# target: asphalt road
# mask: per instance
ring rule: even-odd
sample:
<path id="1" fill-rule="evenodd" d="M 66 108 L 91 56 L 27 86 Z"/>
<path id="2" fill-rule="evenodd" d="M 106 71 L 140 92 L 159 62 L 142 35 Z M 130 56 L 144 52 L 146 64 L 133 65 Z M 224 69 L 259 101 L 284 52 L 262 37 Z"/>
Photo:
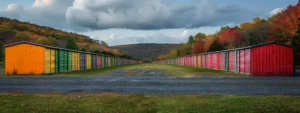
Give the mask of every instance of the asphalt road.
<path id="1" fill-rule="evenodd" d="M 110 75 L 92 76 L 83 77 L 77 76 L 72 77 L 62 76 L 50 76 L 36 77 L 32 76 L 22 77 L 10 77 L 4 76 L 0 77 L 0 92 L 4 93 L 17 91 L 21 91 L 24 93 L 47 93 L 52 92 L 71 93 L 92 92 L 90 93 L 112 92 L 124 94 L 233 94 L 254 95 L 275 94 L 279 94 L 300 95 L 300 77 L 230 77 L 217 77 L 207 76 L 196 78 L 184 78 L 167 76 L 163 74 L 163 70 L 138 70 L 131 74 L 126 71 L 117 71 Z"/>

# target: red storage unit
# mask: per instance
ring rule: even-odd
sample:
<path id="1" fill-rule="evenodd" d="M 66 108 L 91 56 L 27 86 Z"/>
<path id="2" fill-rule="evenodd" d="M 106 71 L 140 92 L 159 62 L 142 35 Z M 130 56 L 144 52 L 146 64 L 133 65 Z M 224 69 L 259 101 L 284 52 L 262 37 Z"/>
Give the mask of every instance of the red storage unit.
<path id="1" fill-rule="evenodd" d="M 219 59 L 219 70 L 225 70 L 225 52 L 220 52 L 219 55 L 220 56 Z"/>
<path id="2" fill-rule="evenodd" d="M 251 64 L 250 60 L 251 61 L 250 57 L 251 59 L 251 49 L 242 49 L 244 50 L 239 50 L 239 69 L 240 73 L 249 74 L 250 74 Z"/>
<path id="3" fill-rule="evenodd" d="M 235 73 L 236 69 L 236 50 L 232 50 L 234 51 L 229 51 L 229 59 L 228 57 L 229 63 L 229 71 L 234 71 Z"/>
<path id="4" fill-rule="evenodd" d="M 293 76 L 294 74 L 294 49 L 293 47 L 275 42 L 270 42 L 272 43 L 269 43 L 252 47 L 251 52 L 251 60 L 252 66 L 251 71 L 251 75 L 256 76 Z"/>

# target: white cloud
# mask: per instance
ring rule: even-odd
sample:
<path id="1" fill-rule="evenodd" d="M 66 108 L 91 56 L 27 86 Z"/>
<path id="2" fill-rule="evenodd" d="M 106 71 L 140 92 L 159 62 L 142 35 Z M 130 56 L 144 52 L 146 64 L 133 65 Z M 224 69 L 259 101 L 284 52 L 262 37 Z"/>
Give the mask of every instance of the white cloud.
<path id="1" fill-rule="evenodd" d="M 181 37 L 186 37 L 188 33 L 188 30 L 184 30 L 181 35 Z"/>
<path id="2" fill-rule="evenodd" d="M 283 10 L 285 10 L 281 8 L 277 8 L 275 9 L 270 12 L 270 15 L 274 15 L 282 11 Z"/>
<path id="3" fill-rule="evenodd" d="M 0 12 L 1 15 L 2 13 L 2 15 L 10 18 L 19 19 L 24 10 L 23 7 L 17 4 L 9 4 L 6 9 Z"/>

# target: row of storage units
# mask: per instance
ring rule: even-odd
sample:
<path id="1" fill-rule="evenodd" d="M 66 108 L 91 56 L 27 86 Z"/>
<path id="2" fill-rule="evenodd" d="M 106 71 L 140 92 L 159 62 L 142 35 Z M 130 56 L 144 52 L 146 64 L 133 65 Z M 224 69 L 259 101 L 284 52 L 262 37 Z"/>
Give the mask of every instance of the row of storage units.
<path id="1" fill-rule="evenodd" d="M 14 74 L 24 75 L 33 74 L 51 74 L 55 73 L 66 72 L 86 70 L 103 68 L 116 66 L 134 64 L 139 62 L 132 59 L 128 59 L 119 57 L 103 55 L 99 54 L 92 53 L 65 49 L 47 46 L 39 44 L 28 42 L 20 42 L 18 43 L 12 44 L 5 46 L 5 71 L 7 75 Z"/>
<path id="2" fill-rule="evenodd" d="M 191 66 L 195 67 L 212 69 L 219 70 L 229 71 L 233 72 L 246 74 L 254 76 L 294 76 L 295 69 L 294 64 L 294 48 L 291 46 L 276 42 L 271 42 L 269 43 L 261 44 L 259 45 L 229 50 L 219 51 L 215 52 L 203 53 L 195 55 L 191 55 L 173 59 L 169 59 L 160 61 L 155 61 L 155 63 L 166 64 L 171 64 L 185 66 Z"/>

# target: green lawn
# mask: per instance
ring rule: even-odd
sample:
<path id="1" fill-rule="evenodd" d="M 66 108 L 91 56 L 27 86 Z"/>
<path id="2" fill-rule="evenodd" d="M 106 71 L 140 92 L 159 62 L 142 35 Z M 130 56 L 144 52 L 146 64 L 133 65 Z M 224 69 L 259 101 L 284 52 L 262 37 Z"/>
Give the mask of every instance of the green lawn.
<path id="1" fill-rule="evenodd" d="M 1 113 L 31 113 L 35 112 L 39 113 L 64 113 L 68 112 L 77 113 L 94 113 L 98 112 L 105 113 L 154 113 L 300 113 L 300 96 L 284 96 L 280 95 L 260 96 L 245 96 L 223 95 L 173 95 L 169 96 L 165 95 L 122 95 L 110 93 L 105 94 L 74 94 L 66 95 L 60 94 L 56 95 L 47 94 L 43 95 L 31 94 L 0 94 L 0 107 Z"/>
<path id="2" fill-rule="evenodd" d="M 145 70 L 143 71 L 152 70 L 163 70 L 165 71 L 164 75 L 165 74 L 173 76 L 192 77 L 202 76 L 203 75 L 222 76 L 226 76 L 243 77 L 247 76 L 247 75 L 230 72 L 216 70 L 208 69 L 193 67 L 188 67 L 172 65 L 158 64 L 152 64 L 149 63 L 145 64 L 139 64 L 124 66 L 120 66 L 107 68 L 101 69 L 92 70 L 84 71 L 73 72 L 61 73 L 55 74 L 58 75 L 69 75 L 73 76 L 82 75 L 96 75 L 110 73 L 117 70 L 123 70 L 128 71 L 128 74 L 129 76 L 135 72 L 138 71 Z"/>

